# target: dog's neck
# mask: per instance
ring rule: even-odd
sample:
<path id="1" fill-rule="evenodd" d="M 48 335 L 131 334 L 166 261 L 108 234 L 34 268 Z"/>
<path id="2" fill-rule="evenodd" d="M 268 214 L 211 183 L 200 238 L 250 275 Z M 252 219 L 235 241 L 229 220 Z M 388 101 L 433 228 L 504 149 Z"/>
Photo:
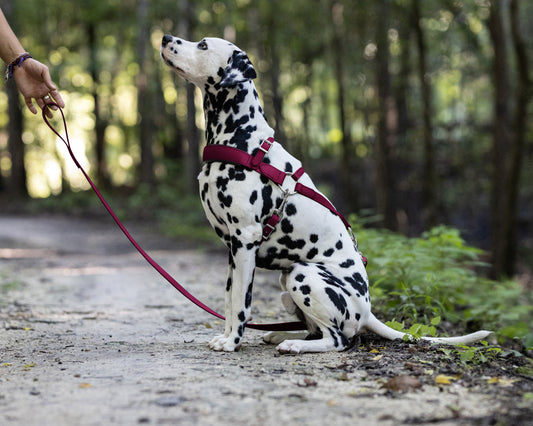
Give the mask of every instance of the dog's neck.
<path id="1" fill-rule="evenodd" d="M 207 84 L 202 90 L 204 98 L 204 109 L 206 124 L 206 141 L 208 145 L 213 144 L 232 146 L 247 152 L 252 153 L 260 144 L 264 140 L 274 135 L 274 131 L 267 123 L 255 86 L 251 80 L 230 88 L 222 88 L 217 84 L 211 85 Z"/>

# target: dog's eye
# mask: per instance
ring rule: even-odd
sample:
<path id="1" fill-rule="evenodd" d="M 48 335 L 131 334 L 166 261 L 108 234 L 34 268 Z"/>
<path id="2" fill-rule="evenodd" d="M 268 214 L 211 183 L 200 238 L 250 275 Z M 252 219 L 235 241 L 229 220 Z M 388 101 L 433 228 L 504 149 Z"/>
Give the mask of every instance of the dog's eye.
<path id="1" fill-rule="evenodd" d="M 207 44 L 204 40 L 200 42 L 199 42 L 197 46 L 198 49 L 203 50 L 207 50 L 208 48 Z"/>

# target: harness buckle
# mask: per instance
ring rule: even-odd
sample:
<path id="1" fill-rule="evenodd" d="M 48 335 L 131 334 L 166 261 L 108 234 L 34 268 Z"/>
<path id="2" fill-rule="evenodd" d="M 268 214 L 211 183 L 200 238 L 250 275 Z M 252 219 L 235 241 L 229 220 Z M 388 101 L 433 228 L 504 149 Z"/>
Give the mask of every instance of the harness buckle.
<path id="1" fill-rule="evenodd" d="M 273 138 L 267 138 L 269 139 L 265 139 L 261 144 L 259 148 L 259 150 L 263 151 L 266 154 L 272 146 L 274 142 Z M 266 144 L 268 146 L 264 147 L 262 147 Z"/>

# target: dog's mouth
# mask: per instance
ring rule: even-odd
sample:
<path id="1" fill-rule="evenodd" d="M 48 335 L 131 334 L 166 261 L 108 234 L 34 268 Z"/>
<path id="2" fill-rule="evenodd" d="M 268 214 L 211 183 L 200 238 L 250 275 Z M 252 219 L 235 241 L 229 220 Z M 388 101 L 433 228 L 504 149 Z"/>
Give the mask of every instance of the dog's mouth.
<path id="1" fill-rule="evenodd" d="M 185 75 L 185 71 L 181 68 L 176 65 L 172 60 L 166 57 L 163 51 L 162 49 L 160 53 L 163 60 L 166 64 L 180 74 L 181 74 Z"/>

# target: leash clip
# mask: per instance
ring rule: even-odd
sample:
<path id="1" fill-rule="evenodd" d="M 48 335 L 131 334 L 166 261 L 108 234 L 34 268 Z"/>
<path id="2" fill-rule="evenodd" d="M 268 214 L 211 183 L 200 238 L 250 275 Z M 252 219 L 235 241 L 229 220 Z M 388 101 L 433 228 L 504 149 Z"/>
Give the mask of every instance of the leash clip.
<path id="1" fill-rule="evenodd" d="M 263 228 L 262 237 L 262 242 L 268 240 L 270 236 L 274 230 L 279 221 L 283 218 L 283 214 L 285 206 L 287 202 L 288 197 L 291 195 L 291 191 L 287 189 L 280 188 L 283 194 L 282 202 L 281 202 L 280 206 L 273 211 L 272 215 Z"/>

